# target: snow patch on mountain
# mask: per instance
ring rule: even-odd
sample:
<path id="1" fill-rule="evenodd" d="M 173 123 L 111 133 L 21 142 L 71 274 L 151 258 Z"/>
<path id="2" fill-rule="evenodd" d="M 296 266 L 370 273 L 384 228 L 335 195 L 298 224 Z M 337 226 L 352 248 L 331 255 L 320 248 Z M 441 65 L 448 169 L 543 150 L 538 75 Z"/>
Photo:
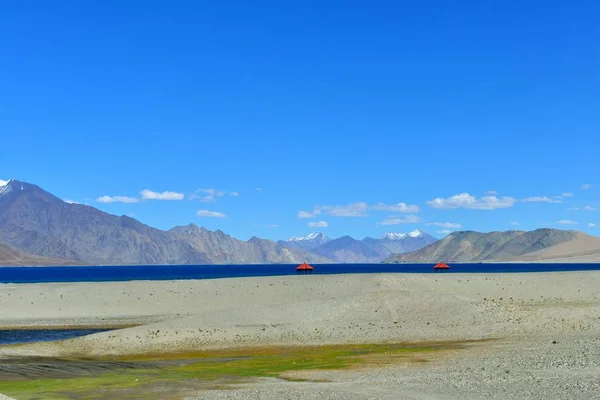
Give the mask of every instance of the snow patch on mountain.
<path id="1" fill-rule="evenodd" d="M 391 232 L 389 233 L 387 233 L 379 238 L 382 240 L 400 240 L 406 237 L 407 234 L 403 233 L 399 233 Z"/>
<path id="2" fill-rule="evenodd" d="M 422 231 L 418 229 L 417 229 L 413 231 L 408 233 L 407 235 L 414 238 L 423 236 L 425 233 Z"/>
<path id="3" fill-rule="evenodd" d="M 321 232 L 315 232 L 303 237 L 301 236 L 294 236 L 286 240 L 288 242 L 309 241 L 327 241 L 329 240 L 326 235 L 325 235 Z"/>
<path id="4" fill-rule="evenodd" d="M 386 240 L 390 241 L 401 240 L 405 239 L 409 237 L 412 238 L 417 238 L 422 237 L 427 234 L 426 233 L 418 229 L 408 233 L 403 233 L 391 232 L 387 233 L 380 237 L 380 240 Z"/>

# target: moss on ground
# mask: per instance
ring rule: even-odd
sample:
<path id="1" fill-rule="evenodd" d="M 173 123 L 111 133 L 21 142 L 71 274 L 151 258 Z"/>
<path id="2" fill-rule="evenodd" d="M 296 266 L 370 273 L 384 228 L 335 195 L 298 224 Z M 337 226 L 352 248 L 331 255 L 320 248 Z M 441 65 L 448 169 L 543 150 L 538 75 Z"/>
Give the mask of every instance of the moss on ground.
<path id="1" fill-rule="evenodd" d="M 93 376 L 79 376 L 57 379 L 41 379 L 5 380 L 0 376 L 0 392 L 21 400 L 62 400 L 66 399 L 89 400 L 107 398 L 137 399 L 154 398 L 174 399 L 204 389 L 226 388 L 231 384 L 245 382 L 255 377 L 278 377 L 291 371 L 337 369 L 376 366 L 404 361 L 414 362 L 424 361 L 425 353 L 457 348 L 458 343 L 432 343 L 419 345 L 409 344 L 339 345 L 331 346 L 244 348 L 170 354 L 161 354 L 110 359 L 114 361 L 126 361 L 129 366 L 132 362 L 140 368 L 117 369 Z"/>

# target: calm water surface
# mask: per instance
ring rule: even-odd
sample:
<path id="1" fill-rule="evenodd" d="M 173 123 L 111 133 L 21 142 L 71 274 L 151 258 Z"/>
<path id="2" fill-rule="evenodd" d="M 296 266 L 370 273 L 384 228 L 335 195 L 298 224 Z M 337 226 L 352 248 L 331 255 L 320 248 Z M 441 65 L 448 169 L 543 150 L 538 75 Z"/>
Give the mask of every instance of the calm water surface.
<path id="1" fill-rule="evenodd" d="M 67 339 L 75 337 L 87 335 L 99 332 L 107 331 L 107 329 L 52 329 L 50 330 L 0 330 L 0 345 L 35 342 L 59 340 Z"/>
<path id="2" fill-rule="evenodd" d="M 262 276 L 296 275 L 295 265 L 280 264 L 254 265 L 197 265 L 175 266 L 102 266 L 68 267 L 0 267 L 0 283 L 74 282 L 151 280 L 205 279 Z M 463 264 L 451 264 L 451 269 L 442 273 L 512 273 L 535 272 L 600 270 L 600 264 L 519 264 L 515 263 L 499 264 L 483 264 L 479 263 Z M 433 264 L 312 264 L 315 268 L 312 274 L 373 273 L 433 273 Z"/>

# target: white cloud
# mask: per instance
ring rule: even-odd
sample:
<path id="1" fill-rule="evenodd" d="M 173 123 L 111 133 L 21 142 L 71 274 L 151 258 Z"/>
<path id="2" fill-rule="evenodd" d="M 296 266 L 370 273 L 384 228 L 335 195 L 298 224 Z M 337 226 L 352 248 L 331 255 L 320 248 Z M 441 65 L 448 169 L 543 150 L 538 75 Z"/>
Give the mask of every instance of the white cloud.
<path id="1" fill-rule="evenodd" d="M 310 212 L 304 211 L 299 211 L 297 215 L 297 218 L 314 218 L 315 216 L 316 215 Z"/>
<path id="2" fill-rule="evenodd" d="M 538 202 L 557 203 L 562 203 L 562 200 L 557 199 L 553 199 L 546 196 L 533 196 L 535 197 L 531 197 L 520 200 L 523 202 Z"/>
<path id="3" fill-rule="evenodd" d="M 369 215 L 367 211 L 369 210 L 394 212 L 411 213 L 419 212 L 419 207 L 415 205 L 409 205 L 405 203 L 400 203 L 388 205 L 380 202 L 374 205 L 369 205 L 364 202 L 358 202 L 345 205 L 333 205 L 315 206 L 313 211 L 299 211 L 297 215 L 298 218 L 312 218 L 318 215 L 323 214 L 336 217 L 365 217 Z"/>
<path id="4" fill-rule="evenodd" d="M 64 199 L 63 201 L 68 204 L 80 204 L 82 203 L 69 199 Z"/>
<path id="5" fill-rule="evenodd" d="M 498 193 L 497 191 L 493 190 L 488 190 L 490 191 L 486 191 L 485 194 L 488 195 L 497 195 Z"/>
<path id="6" fill-rule="evenodd" d="M 520 226 L 520 223 L 517 221 L 512 221 L 511 220 L 510 225 L 515 226 Z"/>
<path id="7" fill-rule="evenodd" d="M 378 211 L 400 212 L 405 213 L 414 213 L 419 212 L 419 207 L 416 205 L 408 205 L 401 202 L 396 204 L 388 205 L 380 202 L 375 205 L 369 207 Z"/>
<path id="8" fill-rule="evenodd" d="M 581 209 L 577 207 L 576 207 L 570 207 L 566 209 L 569 211 L 577 211 Z"/>
<path id="9" fill-rule="evenodd" d="M 198 210 L 196 213 L 197 216 L 202 217 L 221 218 L 225 218 L 226 216 L 226 214 L 220 212 L 205 210 Z"/>
<path id="10" fill-rule="evenodd" d="M 442 229 L 444 230 L 440 230 L 436 231 L 436 233 L 441 234 L 449 234 L 453 232 L 452 230 L 446 229 Z"/>
<path id="11" fill-rule="evenodd" d="M 409 223 L 417 223 L 421 221 L 421 217 L 413 215 L 407 215 L 409 216 L 401 217 L 388 217 L 382 221 L 377 224 L 381 225 L 393 225 Z"/>
<path id="12" fill-rule="evenodd" d="M 573 197 L 574 195 L 573 193 L 567 192 L 566 193 L 562 193 L 562 196 L 565 197 Z"/>
<path id="13" fill-rule="evenodd" d="M 307 224 L 309 227 L 316 228 L 323 228 L 328 227 L 328 223 L 325 221 L 319 221 L 317 222 L 310 222 Z"/>
<path id="14" fill-rule="evenodd" d="M 593 206 L 589 206 L 585 205 L 583 209 L 587 211 L 596 211 L 596 208 L 592 207 Z"/>
<path id="15" fill-rule="evenodd" d="M 220 191 L 213 188 L 207 189 L 200 189 L 196 190 L 194 194 L 189 197 L 190 200 L 200 199 L 201 202 L 215 202 L 217 197 L 222 197 L 226 195 L 225 191 Z M 199 193 L 205 194 L 201 196 Z"/>
<path id="16" fill-rule="evenodd" d="M 204 193 L 209 196 L 217 197 L 221 197 L 225 195 L 225 192 L 221 191 L 219 191 L 213 188 L 208 188 L 210 189 L 199 189 L 195 192 L 198 193 Z"/>
<path id="17" fill-rule="evenodd" d="M 123 196 L 109 196 L 105 195 L 97 198 L 96 201 L 100 203 L 138 203 L 139 199 L 131 197 Z"/>
<path id="18" fill-rule="evenodd" d="M 428 205 L 434 208 L 447 209 L 463 208 L 470 209 L 492 210 L 495 209 L 512 207 L 516 201 L 514 198 L 510 197 L 485 196 L 478 198 L 467 193 L 462 193 L 446 198 L 437 198 L 427 202 Z"/>
<path id="19" fill-rule="evenodd" d="M 596 227 L 596 224 L 591 222 L 589 224 L 588 222 L 588 227 Z"/>
<path id="20" fill-rule="evenodd" d="M 583 184 L 581 188 L 582 190 L 586 190 L 591 189 L 592 185 L 590 184 Z"/>
<path id="21" fill-rule="evenodd" d="M 239 193 L 234 191 L 235 192 L 230 192 L 229 195 L 234 197 L 238 197 L 239 195 Z"/>
<path id="22" fill-rule="evenodd" d="M 366 203 L 362 202 L 358 202 L 343 206 L 316 206 L 313 212 L 313 214 L 317 215 L 323 213 L 331 216 L 342 217 L 365 217 L 369 215 L 366 212 L 368 207 Z"/>
<path id="23" fill-rule="evenodd" d="M 270 224 L 266 226 L 269 228 L 279 228 L 279 225 L 277 224 Z"/>
<path id="24" fill-rule="evenodd" d="M 462 227 L 463 226 L 459 223 L 443 222 L 429 222 L 431 223 L 426 223 L 426 225 L 431 226 L 436 226 L 442 228 L 450 228 L 457 229 Z"/>
<path id="25" fill-rule="evenodd" d="M 578 223 L 572 220 L 564 219 L 562 220 L 556 221 L 557 224 L 570 225 L 577 225 Z"/>
<path id="26" fill-rule="evenodd" d="M 170 191 L 156 192 L 146 189 L 139 192 L 144 200 L 183 200 L 185 194 Z"/>
<path id="27" fill-rule="evenodd" d="M 263 190 L 263 188 L 259 187 L 257 187 L 256 190 L 257 191 L 259 192 Z"/>

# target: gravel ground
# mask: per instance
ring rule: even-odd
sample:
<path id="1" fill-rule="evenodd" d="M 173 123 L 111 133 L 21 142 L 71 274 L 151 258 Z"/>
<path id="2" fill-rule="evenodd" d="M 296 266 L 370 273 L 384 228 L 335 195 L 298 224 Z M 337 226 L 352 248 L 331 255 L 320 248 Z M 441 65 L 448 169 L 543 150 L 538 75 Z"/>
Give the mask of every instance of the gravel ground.
<path id="1" fill-rule="evenodd" d="M 353 371 L 315 371 L 300 373 L 295 376 L 310 379 L 326 379 L 332 381 L 324 383 L 292 382 L 280 380 L 264 380 L 236 390 L 206 392 L 193 399 L 391 399 L 548 399 L 600 399 L 600 338 L 592 336 L 564 337 L 545 337 L 493 342 L 477 345 L 470 349 L 461 351 L 435 362 L 409 367 L 403 366 Z"/>

